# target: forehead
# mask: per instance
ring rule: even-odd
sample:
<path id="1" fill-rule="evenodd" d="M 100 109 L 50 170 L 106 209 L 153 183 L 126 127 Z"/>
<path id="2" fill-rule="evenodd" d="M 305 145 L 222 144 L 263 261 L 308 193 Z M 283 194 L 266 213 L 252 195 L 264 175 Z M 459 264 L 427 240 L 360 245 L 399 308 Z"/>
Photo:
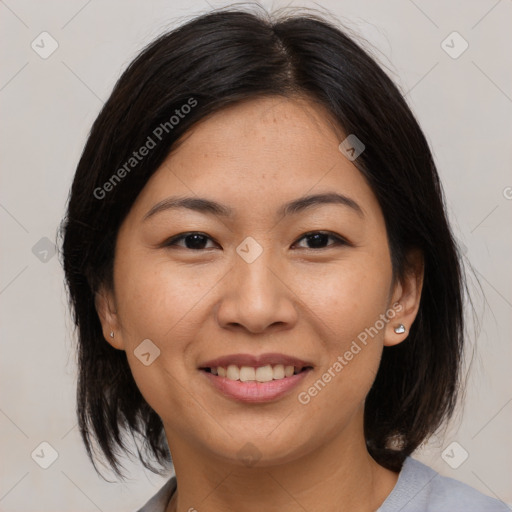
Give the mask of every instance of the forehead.
<path id="1" fill-rule="evenodd" d="M 315 102 L 302 98 L 265 97 L 245 101 L 225 108 L 201 120 L 185 134 L 177 147 L 150 179 L 137 201 L 147 209 L 170 195 L 205 196 L 227 204 L 235 211 L 250 213 L 258 206 L 260 211 L 278 206 L 304 195 L 334 191 L 352 197 L 366 210 L 379 207 L 360 170 L 339 151 L 339 145 L 346 136 L 327 111 Z"/>
<path id="2" fill-rule="evenodd" d="M 288 98 L 286 97 L 272 96 L 247 100 L 224 108 L 200 121 L 185 135 L 183 142 L 175 153 L 186 150 L 189 144 L 199 145 L 214 151 L 210 156 L 223 155 L 236 156 L 243 160 L 255 154 L 264 156 L 271 153 L 273 157 L 281 156 L 283 160 L 294 158 L 294 151 L 301 149 L 301 155 L 307 152 L 313 155 L 333 144 L 337 146 L 342 139 L 343 132 L 326 109 L 312 100 L 301 97 Z"/>

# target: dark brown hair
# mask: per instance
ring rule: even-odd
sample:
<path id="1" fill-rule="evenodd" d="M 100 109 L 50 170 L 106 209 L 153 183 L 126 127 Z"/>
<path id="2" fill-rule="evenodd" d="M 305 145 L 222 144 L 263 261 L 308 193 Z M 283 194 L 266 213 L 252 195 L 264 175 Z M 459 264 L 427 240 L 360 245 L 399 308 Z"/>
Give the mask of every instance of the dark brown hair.
<path id="1" fill-rule="evenodd" d="M 231 104 L 257 97 L 304 95 L 323 105 L 346 134 L 355 134 L 367 148 L 354 162 L 375 193 L 385 218 L 394 275 L 399 279 L 407 270 L 407 252 L 418 247 L 424 255 L 424 281 L 419 311 L 406 341 L 394 347 L 385 347 L 378 373 L 365 402 L 365 429 L 368 451 L 380 465 L 398 471 L 406 458 L 453 413 L 458 389 L 463 338 L 463 276 L 460 257 L 447 218 L 442 189 L 429 146 L 401 92 L 369 53 L 332 22 L 312 14 L 289 14 L 274 18 L 265 12 L 253 13 L 236 8 L 210 12 L 193 19 L 163 35 L 146 47 L 123 73 L 93 125 L 75 174 L 63 225 L 63 266 L 78 336 L 78 417 L 81 434 L 93 464 L 92 441 L 96 441 L 111 467 L 121 477 L 119 454 L 128 451 L 126 433 L 142 442 L 138 454 L 144 466 L 156 472 L 171 461 L 160 417 L 146 402 L 135 384 L 124 352 L 114 349 L 104 338 L 93 298 L 101 282 L 111 286 L 117 231 L 143 187 L 173 148 L 176 141 L 197 122 Z M 156 129 L 163 125 L 157 145 L 117 181 L 111 180 Z M 176 125 L 168 120 L 193 97 L 195 105 Z M 398 435 L 402 440 L 398 447 L 389 444 Z"/>

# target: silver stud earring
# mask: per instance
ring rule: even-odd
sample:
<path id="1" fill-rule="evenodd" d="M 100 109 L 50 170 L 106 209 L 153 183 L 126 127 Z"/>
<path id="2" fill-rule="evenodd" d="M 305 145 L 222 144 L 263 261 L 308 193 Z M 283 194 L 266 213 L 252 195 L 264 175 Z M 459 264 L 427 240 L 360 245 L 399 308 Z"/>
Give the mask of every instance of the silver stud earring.
<path id="1" fill-rule="evenodd" d="M 398 326 L 394 328 L 394 332 L 397 334 L 401 334 L 405 332 L 405 326 L 403 324 L 399 324 Z"/>
<path id="2" fill-rule="evenodd" d="M 114 338 L 114 331 L 111 331 L 110 333 L 110 337 L 113 338 Z"/>

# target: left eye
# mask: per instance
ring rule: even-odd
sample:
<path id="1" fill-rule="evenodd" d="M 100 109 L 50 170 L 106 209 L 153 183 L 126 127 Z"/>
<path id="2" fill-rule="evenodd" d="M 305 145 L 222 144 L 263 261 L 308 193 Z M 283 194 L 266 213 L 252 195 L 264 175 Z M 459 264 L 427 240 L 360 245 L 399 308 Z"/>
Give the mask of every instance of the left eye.
<path id="1" fill-rule="evenodd" d="M 325 248 L 330 246 L 343 245 L 347 244 L 345 240 L 338 236 L 328 232 L 322 232 L 319 231 L 315 232 L 311 232 L 306 234 L 298 240 L 308 239 L 312 247 L 305 247 L 311 249 L 316 249 Z M 335 240 L 335 244 L 329 244 L 324 248 L 325 242 L 329 239 Z"/>

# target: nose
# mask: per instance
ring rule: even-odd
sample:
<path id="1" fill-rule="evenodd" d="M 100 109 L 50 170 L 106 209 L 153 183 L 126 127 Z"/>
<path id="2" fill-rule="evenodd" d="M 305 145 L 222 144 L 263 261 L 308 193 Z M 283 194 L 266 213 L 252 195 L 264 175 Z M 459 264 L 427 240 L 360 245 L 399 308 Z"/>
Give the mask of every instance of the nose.
<path id="1" fill-rule="evenodd" d="M 287 283 L 286 275 L 275 263 L 264 255 L 270 251 L 263 251 L 260 257 L 251 263 L 248 263 L 241 258 L 237 256 L 230 275 L 226 276 L 222 297 L 217 309 L 217 320 L 220 326 L 226 329 L 244 329 L 254 334 L 274 331 L 291 329 L 297 322 L 296 296 L 292 288 L 291 283 Z"/>

